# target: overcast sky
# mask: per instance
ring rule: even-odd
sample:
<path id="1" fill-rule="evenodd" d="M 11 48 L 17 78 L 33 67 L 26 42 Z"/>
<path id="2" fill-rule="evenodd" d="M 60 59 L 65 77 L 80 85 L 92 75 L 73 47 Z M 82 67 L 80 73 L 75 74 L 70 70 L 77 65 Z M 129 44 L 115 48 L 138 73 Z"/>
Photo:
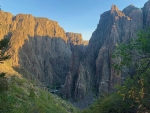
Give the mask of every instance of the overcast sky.
<path id="1" fill-rule="evenodd" d="M 40 17 L 45 17 L 51 19 L 49 20 L 54 20 L 58 22 L 61 27 L 67 32 L 83 33 L 82 34 L 83 38 L 86 40 L 90 39 L 90 38 L 92 34 L 96 28 L 100 18 L 100 14 L 101 14 L 106 11 L 110 10 L 112 4 L 113 4 L 117 5 L 120 10 L 124 9 L 126 7 L 131 4 L 141 9 L 148 0 L 0 0 L 1 9 L 4 11 L 12 13 L 14 15 L 21 13 L 26 14 L 32 14 L 33 16 Z"/>

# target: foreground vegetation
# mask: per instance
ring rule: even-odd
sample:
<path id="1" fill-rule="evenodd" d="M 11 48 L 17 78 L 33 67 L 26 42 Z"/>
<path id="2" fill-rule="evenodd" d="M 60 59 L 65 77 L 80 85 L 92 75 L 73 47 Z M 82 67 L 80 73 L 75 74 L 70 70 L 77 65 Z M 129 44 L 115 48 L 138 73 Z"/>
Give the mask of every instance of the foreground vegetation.
<path id="1" fill-rule="evenodd" d="M 28 81 L 26 79 L 17 77 L 13 76 L 15 77 L 11 77 L 7 80 L 9 81 L 9 86 L 7 91 L 4 91 L 0 93 L 0 112 L 3 113 L 76 113 L 79 111 L 67 102 L 56 96 L 51 94 L 48 92 L 38 88 Z"/>
<path id="2" fill-rule="evenodd" d="M 83 113 L 150 113 L 150 64 L 150 29 L 146 30 L 143 30 L 139 32 L 138 37 L 139 38 L 131 40 L 128 44 L 121 44 L 117 47 L 116 51 L 113 56 L 113 57 L 118 59 L 119 63 L 113 65 L 116 70 L 119 74 L 122 70 L 122 68 L 127 68 L 129 69 L 128 76 L 125 81 L 123 85 L 124 86 L 117 86 L 117 92 L 112 93 L 114 94 L 109 94 L 102 98 L 101 98 L 93 105 L 88 109 L 84 110 Z"/>

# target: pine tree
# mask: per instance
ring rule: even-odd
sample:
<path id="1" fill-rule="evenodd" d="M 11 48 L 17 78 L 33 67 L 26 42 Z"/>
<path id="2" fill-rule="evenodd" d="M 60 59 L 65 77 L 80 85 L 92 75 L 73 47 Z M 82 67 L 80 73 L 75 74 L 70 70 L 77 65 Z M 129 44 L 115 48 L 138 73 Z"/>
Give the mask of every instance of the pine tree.
<path id="1" fill-rule="evenodd" d="M 2 39 L 0 42 L 0 63 L 3 63 L 3 61 L 9 59 L 10 57 L 10 55 L 4 55 L 5 51 L 4 51 L 8 44 L 9 40 L 7 39 Z"/>
<path id="2" fill-rule="evenodd" d="M 5 54 L 5 50 L 8 44 L 9 40 L 7 39 L 2 39 L 0 42 L 0 63 L 3 63 L 3 61 L 9 59 L 10 57 L 10 55 L 5 55 L 4 52 Z M 6 73 L 0 73 L 0 93 L 3 92 L 7 91 L 8 89 L 8 83 L 5 77 L 4 78 L 5 74 Z"/>

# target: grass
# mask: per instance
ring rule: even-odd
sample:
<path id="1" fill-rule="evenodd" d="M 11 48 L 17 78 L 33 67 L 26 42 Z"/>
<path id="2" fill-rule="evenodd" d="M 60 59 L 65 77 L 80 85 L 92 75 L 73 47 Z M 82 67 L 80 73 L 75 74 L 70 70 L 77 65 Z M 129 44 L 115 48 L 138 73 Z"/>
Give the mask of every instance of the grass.
<path id="1" fill-rule="evenodd" d="M 14 76 L 9 78 L 9 89 L 7 92 L 1 93 L 0 94 L 0 112 L 5 113 L 79 113 L 79 110 L 74 107 L 66 101 L 63 100 L 57 96 L 52 94 L 37 87 L 36 87 L 31 83 L 24 78 Z"/>
<path id="2" fill-rule="evenodd" d="M 66 101 L 57 96 L 52 94 L 47 91 L 41 89 L 34 83 L 30 80 L 30 81 L 24 78 L 17 72 L 11 67 L 11 60 L 7 60 L 2 64 L 0 64 L 0 73 L 3 72 L 7 73 L 6 74 L 7 80 L 9 84 L 9 87 L 7 92 L 0 93 L 0 113 L 79 113 L 80 111 L 72 105 Z"/>
<path id="3" fill-rule="evenodd" d="M 21 76 L 18 72 L 14 71 L 14 70 L 11 66 L 12 61 L 10 60 L 11 59 L 7 60 L 2 63 L 0 63 L 0 74 L 2 72 L 7 73 L 7 75 L 6 73 L 7 77 L 15 75 L 17 76 Z"/>

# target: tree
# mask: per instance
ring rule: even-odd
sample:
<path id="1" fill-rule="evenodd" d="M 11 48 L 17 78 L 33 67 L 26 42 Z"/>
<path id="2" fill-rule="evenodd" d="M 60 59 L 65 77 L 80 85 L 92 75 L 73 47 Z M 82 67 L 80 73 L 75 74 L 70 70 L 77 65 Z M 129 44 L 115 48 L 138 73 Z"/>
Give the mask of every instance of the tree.
<path id="1" fill-rule="evenodd" d="M 11 97 L 7 94 L 8 88 L 8 84 L 7 80 L 5 76 L 5 73 L 0 73 L 0 112 L 7 112 L 7 109 L 11 109 L 10 105 L 10 101 L 13 100 L 9 98 Z M 7 39 L 2 39 L 0 42 L 0 63 L 4 63 L 2 62 L 10 58 L 10 55 L 5 55 L 5 51 L 7 47 L 9 40 Z"/>
<path id="2" fill-rule="evenodd" d="M 9 59 L 10 57 L 10 55 L 5 55 L 5 50 L 8 44 L 9 40 L 7 39 L 2 39 L 0 42 L 0 63 L 3 63 L 3 61 Z M 8 90 L 8 84 L 6 78 L 4 77 L 5 75 L 5 73 L 0 73 L 0 92 L 3 92 Z"/>
<path id="3" fill-rule="evenodd" d="M 150 112 L 150 105 L 149 107 L 150 99 L 150 86 L 149 88 L 150 80 L 150 29 L 146 29 L 148 30 L 141 30 L 138 34 L 138 38 L 134 39 L 131 40 L 129 44 L 123 44 L 123 43 L 118 46 L 115 53 L 114 53 L 113 57 L 118 59 L 119 61 L 119 63 L 114 64 L 114 68 L 120 72 L 121 72 L 122 68 L 125 67 L 129 68 L 128 76 L 124 83 L 124 86 L 121 86 L 119 92 L 118 90 L 118 94 L 122 95 L 124 102 L 125 102 L 130 105 L 130 108 L 128 109 L 132 109 L 132 112 L 141 112 L 145 111 Z"/>
<path id="4" fill-rule="evenodd" d="M 120 60 L 120 62 L 119 63 L 114 65 L 114 66 L 117 70 L 121 70 L 123 66 L 124 66 L 134 69 L 134 72 L 128 74 L 140 74 L 144 72 L 145 72 L 145 70 L 149 67 L 150 63 L 150 29 L 146 30 L 145 32 L 145 30 L 141 30 L 138 34 L 138 38 L 136 39 L 132 39 L 129 44 L 125 44 L 123 43 L 119 45 L 116 49 L 116 51 L 113 56 L 114 57 Z"/>
<path id="5" fill-rule="evenodd" d="M 10 57 L 10 55 L 4 55 L 6 47 L 7 47 L 9 40 L 5 38 L 6 39 L 2 39 L 0 42 L 0 63 L 3 63 L 3 61 L 9 59 Z"/>

